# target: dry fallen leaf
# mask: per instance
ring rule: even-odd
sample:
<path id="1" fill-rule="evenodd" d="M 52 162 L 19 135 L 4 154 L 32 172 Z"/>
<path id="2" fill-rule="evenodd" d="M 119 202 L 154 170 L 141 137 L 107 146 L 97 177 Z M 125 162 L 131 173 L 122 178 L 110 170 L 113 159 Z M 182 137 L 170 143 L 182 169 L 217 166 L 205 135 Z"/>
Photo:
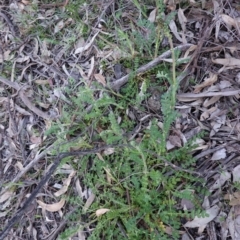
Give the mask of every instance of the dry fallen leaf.
<path id="1" fill-rule="evenodd" d="M 223 124 L 213 121 L 211 123 L 212 128 L 210 132 L 210 137 L 214 136 L 217 132 L 219 132 L 220 129 L 222 125 Z M 222 153 L 224 152 L 219 152 L 219 154 Z M 217 159 L 211 159 L 214 160 L 219 160 Z"/>
<path id="2" fill-rule="evenodd" d="M 17 162 L 15 165 L 21 172 L 24 168 L 22 163 L 18 161 Z"/>
<path id="3" fill-rule="evenodd" d="M 193 151 L 200 150 L 204 150 L 208 148 L 208 146 L 204 140 L 202 139 L 198 139 L 200 138 L 196 139 L 193 143 L 193 144 L 199 146 L 195 148 L 194 147 Z"/>
<path id="4" fill-rule="evenodd" d="M 229 203 L 230 206 L 233 206 L 240 205 L 240 191 L 237 191 L 232 194 L 229 193 L 224 195 L 224 199 L 227 200 L 231 201 Z"/>
<path id="5" fill-rule="evenodd" d="M 75 51 L 75 54 L 78 54 L 83 52 L 89 49 L 92 45 L 95 39 L 99 32 L 97 32 L 92 38 L 89 42 L 90 43 L 85 44 L 85 46 L 77 48 Z"/>
<path id="6" fill-rule="evenodd" d="M 28 5 L 32 3 L 31 2 L 26 0 L 21 0 L 21 1 L 24 5 Z"/>
<path id="7" fill-rule="evenodd" d="M 191 221 L 187 222 L 184 226 L 190 228 L 203 227 L 207 225 L 207 223 L 211 222 L 218 214 L 220 209 L 217 205 L 214 205 L 214 206 L 207 210 L 206 211 L 206 212 L 209 216 L 201 218 L 197 217 L 196 217 Z"/>
<path id="8" fill-rule="evenodd" d="M 230 200 L 229 205 L 231 206 L 235 206 L 240 205 L 240 197 L 238 198 L 234 198 Z"/>
<path id="9" fill-rule="evenodd" d="M 16 61 L 16 62 L 21 63 L 28 61 L 30 58 L 29 56 L 21 56 L 23 57 L 18 57 Z"/>
<path id="10" fill-rule="evenodd" d="M 75 185 L 77 192 L 81 199 L 82 199 L 86 198 L 87 200 L 88 192 L 85 190 L 83 190 L 81 185 L 79 179 L 77 179 Z"/>
<path id="11" fill-rule="evenodd" d="M 57 197 L 60 196 L 65 193 L 68 189 L 69 186 L 71 182 L 72 177 L 75 175 L 76 171 L 72 171 L 69 175 L 67 179 L 63 180 L 63 187 L 58 191 L 53 194 Z"/>
<path id="12" fill-rule="evenodd" d="M 15 194 L 13 191 L 9 190 L 7 191 L 5 191 L 0 197 L 0 203 L 2 203 L 9 199 L 10 198 Z"/>
<path id="13" fill-rule="evenodd" d="M 237 67 L 235 68 L 240 68 L 240 59 L 235 58 L 231 57 L 229 58 L 220 58 L 212 59 L 212 62 L 218 64 L 226 66 L 224 67 L 232 68 Z"/>
<path id="14" fill-rule="evenodd" d="M 109 209 L 104 208 L 96 210 L 96 216 L 98 217 L 104 214 L 109 211 L 111 210 Z"/>
<path id="15" fill-rule="evenodd" d="M 115 152 L 115 148 L 108 148 L 106 149 L 105 149 L 103 153 L 105 154 L 103 155 L 110 155 L 114 153 Z"/>
<path id="16" fill-rule="evenodd" d="M 176 147 L 169 141 L 171 140 L 168 140 L 166 144 L 166 148 L 168 151 Z"/>
<path id="17" fill-rule="evenodd" d="M 223 148 L 219 150 L 214 153 L 211 159 L 212 160 L 217 160 L 224 159 L 226 156 L 226 150 L 227 149 Z"/>
<path id="18" fill-rule="evenodd" d="M 203 88 L 211 85 L 217 81 L 218 77 L 218 75 L 210 72 L 209 75 L 209 77 L 205 78 L 203 83 L 200 84 L 193 87 L 195 88 L 194 93 L 199 93 L 202 89 Z"/>
<path id="19" fill-rule="evenodd" d="M 203 112 L 200 117 L 200 121 L 204 121 L 209 118 L 210 114 L 217 110 L 217 107 L 213 107 L 207 110 L 203 108 L 204 109 L 201 109 Z"/>
<path id="20" fill-rule="evenodd" d="M 112 58 L 116 61 L 123 58 L 131 58 L 131 54 L 128 52 L 123 50 L 118 47 L 114 47 L 116 48 L 112 49 L 111 53 L 110 51 L 109 53 L 105 58 L 111 57 Z"/>
<path id="21" fill-rule="evenodd" d="M 43 209 L 48 211 L 51 212 L 56 212 L 60 210 L 64 205 L 65 203 L 65 199 L 61 199 L 59 202 L 51 204 L 47 204 L 39 200 L 37 200 L 37 202 Z"/>
<path id="22" fill-rule="evenodd" d="M 178 40 L 184 44 L 186 44 L 185 40 L 181 37 L 180 36 L 178 32 L 178 29 L 175 22 L 172 20 L 171 20 L 169 24 L 169 27 L 174 35 Z"/>
<path id="23" fill-rule="evenodd" d="M 240 94 L 240 89 L 236 90 L 223 91 L 215 92 L 205 92 L 196 94 L 194 93 L 185 93 L 177 94 L 177 97 L 179 101 L 186 101 L 184 102 L 192 101 L 198 98 L 206 97 L 219 96 L 232 96 Z"/>
<path id="24" fill-rule="evenodd" d="M 226 80 L 222 80 L 224 81 L 220 81 L 219 85 L 220 89 L 223 89 L 228 88 L 232 86 L 232 83 Z"/>
<path id="25" fill-rule="evenodd" d="M 193 45 L 188 49 L 187 50 L 184 54 L 184 57 L 183 58 L 185 59 L 189 57 L 190 57 L 190 53 L 195 50 L 197 49 L 197 45 Z"/>
<path id="26" fill-rule="evenodd" d="M 193 202 L 189 200 L 185 199 L 182 199 L 181 202 L 181 206 L 183 209 L 184 210 L 191 210 L 195 208 L 195 206 Z"/>
<path id="27" fill-rule="evenodd" d="M 33 82 L 39 85 L 49 85 L 49 80 L 38 79 Z"/>
<path id="28" fill-rule="evenodd" d="M 91 193 L 85 204 L 83 208 L 83 212 L 85 213 L 91 205 L 93 202 L 95 198 L 95 194 Z"/>
<path id="29" fill-rule="evenodd" d="M 219 96 L 213 96 L 215 97 L 211 97 L 209 100 L 209 98 L 205 99 L 204 104 L 203 102 L 203 107 L 207 108 L 208 107 L 212 105 L 218 101 L 221 97 Z"/>
<path id="30" fill-rule="evenodd" d="M 225 171 L 223 171 L 220 175 L 219 179 L 217 179 L 213 185 L 209 188 L 210 193 L 211 192 L 222 187 L 225 183 L 227 180 L 231 178 L 231 174 L 229 172 Z"/>
<path id="31" fill-rule="evenodd" d="M 240 239 L 239 228 L 239 216 L 235 216 L 238 214 L 235 213 L 237 206 L 235 206 L 230 209 L 227 219 L 226 218 L 226 222 L 231 236 L 231 239 L 236 240 Z"/>
<path id="32" fill-rule="evenodd" d="M 181 147 L 182 145 L 182 143 L 180 137 L 176 135 L 170 135 L 169 138 L 170 143 L 174 146 L 177 147 Z"/>
<path id="33" fill-rule="evenodd" d="M 182 31 L 184 31 L 180 34 L 182 34 L 183 43 L 187 43 L 186 36 L 185 37 L 186 29 L 187 18 L 185 17 L 183 9 L 179 8 L 178 11 L 178 18 L 181 25 Z"/>
<path id="34" fill-rule="evenodd" d="M 99 74 L 94 74 L 95 79 L 104 86 L 106 86 L 106 82 L 105 78 L 102 74 L 98 73 Z"/>
<path id="35" fill-rule="evenodd" d="M 62 30 L 65 25 L 63 20 L 61 20 L 55 25 L 54 32 L 55 33 L 57 33 Z"/>
<path id="36" fill-rule="evenodd" d="M 9 50 L 8 50 L 4 52 L 2 56 L 2 52 L 0 55 L 0 63 L 3 63 L 3 61 L 9 61 L 14 57 L 13 53 L 12 55 L 10 55 L 11 51 Z"/>
<path id="37" fill-rule="evenodd" d="M 149 21 L 153 23 L 154 21 L 155 23 L 157 11 L 157 8 L 154 8 L 150 13 L 148 19 Z"/>
<path id="38" fill-rule="evenodd" d="M 37 144 L 36 145 L 36 146 L 40 145 L 42 142 L 42 138 L 37 136 L 32 136 L 30 137 L 31 143 Z"/>
<path id="39" fill-rule="evenodd" d="M 231 17 L 225 14 L 221 14 L 221 17 L 224 23 L 228 25 L 229 28 L 233 27 L 232 26 L 236 28 L 237 30 L 240 26 L 240 18 L 236 18 L 234 19 Z"/>
<path id="40" fill-rule="evenodd" d="M 77 240 L 86 240 L 86 234 L 84 230 L 84 225 L 80 226 L 82 225 L 79 226 L 80 229 L 77 234 Z"/>
<path id="41" fill-rule="evenodd" d="M 239 165 L 235 167 L 232 172 L 233 178 L 233 182 L 239 182 L 240 180 L 240 165 Z"/>
<path id="42" fill-rule="evenodd" d="M 63 93 L 61 89 L 59 88 L 54 88 L 54 92 L 53 90 L 55 96 L 64 101 L 71 105 L 71 103 Z"/>

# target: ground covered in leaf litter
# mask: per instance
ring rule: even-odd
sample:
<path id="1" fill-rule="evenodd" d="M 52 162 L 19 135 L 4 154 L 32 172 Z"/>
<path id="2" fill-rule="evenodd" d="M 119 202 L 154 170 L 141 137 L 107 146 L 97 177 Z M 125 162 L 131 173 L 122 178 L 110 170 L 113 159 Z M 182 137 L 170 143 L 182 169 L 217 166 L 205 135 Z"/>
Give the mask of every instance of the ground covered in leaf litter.
<path id="1" fill-rule="evenodd" d="M 61 105 L 69 102 L 64 93 L 64 88 L 70 79 L 84 79 L 89 85 L 93 81 L 97 81 L 104 85 L 112 76 L 116 79 L 126 76 L 128 71 L 115 63 L 129 57 L 129 52 L 125 52 L 118 41 L 112 42 L 105 42 L 106 46 L 100 50 L 96 42 L 105 35 L 114 35 L 104 23 L 110 15 L 116 16 L 119 9 L 115 1 L 91 3 L 79 6 L 78 13 L 91 30 L 85 38 L 77 35 L 83 25 L 77 25 L 75 19 L 65 14 L 69 1 L 58 4 L 34 3 L 27 1 L 4 1 L 0 12 L 1 28 L 0 38 L 1 42 L 0 62 L 1 70 L 0 84 L 1 96 L 1 131 L 0 135 L 1 149 L 0 176 L 1 181 L 0 206 L 0 224 L 2 229 L 14 215 L 42 178 L 43 174 L 49 169 L 51 156 L 47 155 L 54 140 L 44 138 L 44 133 L 61 114 Z M 210 216 L 203 218 L 194 218 L 183 225 L 182 239 L 240 239 L 240 216 L 239 205 L 240 201 L 239 182 L 240 175 L 239 142 L 240 123 L 238 118 L 239 114 L 240 74 L 239 40 L 240 34 L 240 6 L 238 1 L 213 1 L 189 1 L 182 5 L 175 1 L 164 1 L 166 5 L 166 14 L 177 13 L 169 23 L 175 46 L 183 49 L 181 58 L 190 57 L 190 62 L 180 65 L 179 70 L 188 74 L 180 81 L 177 108 L 181 116 L 175 123 L 167 145 L 168 150 L 181 146 L 203 129 L 206 133 L 204 137 L 198 140 L 198 147 L 194 153 L 197 162 L 195 171 L 201 173 L 206 180 L 210 195 L 201 204 Z M 66 179 L 52 179 L 39 193 L 37 198 L 26 210 L 19 226 L 14 226 L 8 233 L 8 239 L 55 239 L 67 223 L 62 219 L 63 215 L 70 212 L 71 207 L 66 207 L 64 200 L 57 201 L 57 197 L 65 193 L 71 182 L 77 194 L 90 201 L 92 196 L 87 196 L 75 174 L 73 168 L 66 164 L 58 170 L 66 173 Z M 139 11 L 130 1 L 125 1 L 121 22 L 126 29 L 131 27 L 130 23 L 135 24 Z M 158 91 L 152 91 L 147 103 L 153 112 L 159 110 Z M 46 40 L 42 29 L 49 29 L 49 34 L 62 36 L 62 41 L 57 43 Z M 154 22 L 157 14 L 154 4 L 148 4 L 148 20 Z M 85 229 L 85 233 L 81 232 L 71 239 L 86 239 L 92 229 Z M 182 207 L 189 209 L 194 206 L 188 202 L 182 202 Z M 106 69 L 99 68 L 103 60 L 108 64 Z M 89 13 L 97 7 L 99 11 L 93 16 Z M 145 34 L 147 38 L 148 29 L 141 29 Z M 162 46 L 169 46 L 163 39 Z M 120 82 L 116 88 L 121 88 Z M 38 221 L 34 216 L 39 215 Z"/>

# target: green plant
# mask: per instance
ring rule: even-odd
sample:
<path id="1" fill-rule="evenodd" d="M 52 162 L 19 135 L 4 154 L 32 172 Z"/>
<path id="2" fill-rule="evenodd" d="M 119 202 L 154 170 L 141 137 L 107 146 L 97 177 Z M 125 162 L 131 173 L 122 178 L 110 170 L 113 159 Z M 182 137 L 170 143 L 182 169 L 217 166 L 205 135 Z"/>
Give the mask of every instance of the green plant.
<path id="1" fill-rule="evenodd" d="M 188 154 L 194 146 L 190 143 L 181 148 L 167 153 L 165 149 L 167 136 L 171 125 L 177 115 L 174 109 L 173 91 L 176 91 L 173 85 L 168 92 L 162 98 L 164 120 L 163 129 L 159 129 L 157 119 L 151 121 L 151 127 L 145 131 L 140 144 L 134 141 L 129 142 L 131 146 L 120 151 L 116 150 L 113 154 L 103 156 L 103 161 L 100 161 L 98 157 L 94 155 L 82 158 L 81 165 L 74 163 L 75 168 L 78 169 L 78 175 L 83 178 L 84 184 L 93 191 L 96 196 L 95 201 L 85 214 L 83 213 L 81 199 L 70 197 L 69 204 L 80 205 L 74 214 L 75 218 L 80 218 L 84 215 L 92 216 L 87 224 L 82 223 L 80 228 L 74 227 L 75 220 L 69 219 L 69 226 L 73 225 L 64 232 L 61 239 L 65 239 L 91 223 L 96 227 L 89 239 L 100 239 L 103 237 L 109 239 L 123 239 L 125 235 L 130 239 L 169 239 L 165 232 L 167 227 L 171 226 L 173 238 L 178 239 L 178 231 L 182 217 L 199 214 L 201 210 L 198 208 L 191 213 L 183 213 L 176 209 L 176 203 L 181 198 L 190 200 L 193 202 L 197 202 L 197 194 L 193 195 L 189 189 L 190 185 L 200 180 L 190 174 L 183 171 L 173 170 L 162 161 L 163 158 L 170 163 L 174 163 L 186 168 L 190 169 L 195 160 Z M 105 93 L 100 101 L 94 101 L 94 91 L 85 86 L 79 89 L 79 93 L 71 99 L 76 104 L 71 111 L 77 117 L 79 121 L 73 121 L 66 108 L 60 123 L 58 123 L 59 129 L 53 131 L 58 133 L 57 139 L 63 139 L 68 135 L 74 135 L 82 129 L 85 129 L 91 126 L 95 129 L 101 129 L 100 133 L 93 137 L 92 141 L 103 141 L 108 144 L 117 143 L 126 143 L 127 139 L 122 137 L 122 128 L 127 126 L 126 122 L 119 124 L 115 114 L 122 112 L 126 99 L 119 99 L 117 104 L 117 100 Z M 88 141 L 90 142 L 89 136 L 86 132 L 83 137 L 74 143 L 61 145 L 60 151 L 65 151 L 75 147 L 89 147 Z M 94 212 L 102 207 L 111 210 L 102 216 L 96 219 Z M 92 104 L 92 111 L 87 113 L 83 105 L 87 103 Z M 170 72 L 166 74 L 159 73 L 159 77 L 170 78 Z M 187 183 L 186 188 L 182 187 L 177 193 L 176 190 L 183 182 Z M 90 169 L 88 163 L 91 158 L 92 165 Z M 110 109 L 114 110 L 105 114 L 101 114 Z M 106 174 L 112 180 L 106 181 Z M 79 112 L 84 113 L 79 117 Z M 77 109 L 75 114 L 73 109 Z"/>
<path id="2" fill-rule="evenodd" d="M 48 134 L 55 134 L 58 151 L 69 151 L 73 148 L 89 148 L 95 142 L 104 142 L 108 144 L 124 143 L 130 146 L 120 150 L 115 150 L 111 155 L 104 155 L 102 161 L 95 155 L 87 156 L 82 159 L 81 164 L 68 159 L 78 171 L 78 175 L 83 179 L 84 185 L 91 189 L 96 196 L 95 201 L 85 214 L 82 210 L 82 202 L 74 216 L 80 218 L 86 214 L 89 218 L 88 223 L 82 223 L 79 228 L 73 225 L 75 221 L 69 219 L 69 226 L 60 239 L 65 239 L 87 226 L 92 224 L 95 228 L 89 239 L 123 239 L 125 235 L 129 239 L 169 239 L 166 233 L 166 228 L 171 228 L 173 238 L 177 239 L 179 235 L 178 230 L 180 228 L 181 218 L 202 213 L 199 206 L 192 212 L 181 212 L 175 207 L 179 199 L 187 199 L 198 203 L 198 194 L 191 194 L 190 186 L 197 182 L 202 185 L 200 179 L 185 171 L 171 169 L 170 165 L 166 166 L 166 162 L 179 165 L 184 168 L 190 169 L 194 161 L 190 153 L 194 147 L 192 143 L 187 144 L 183 147 L 170 152 L 166 152 L 166 142 L 172 124 L 178 115 L 174 109 L 177 86 L 174 71 L 162 72 L 157 73 L 157 78 L 168 80 L 169 84 L 169 89 L 162 97 L 163 128 L 159 128 L 157 119 L 152 119 L 150 127 L 143 132 L 140 143 L 133 140 L 128 144 L 127 137 L 123 137 L 123 132 L 129 131 L 134 127 L 131 120 L 125 115 L 125 108 L 129 105 L 136 103 L 137 98 L 133 96 L 133 91 L 130 99 L 130 90 L 136 82 L 134 78 L 127 85 L 119 95 L 112 95 L 106 90 L 97 85 L 91 90 L 87 85 L 80 87 L 71 100 L 74 104 L 70 107 L 64 105 L 62 117 L 48 132 Z M 111 210 L 97 219 L 94 213 L 102 207 Z M 76 205 L 81 199 L 70 197 L 69 204 Z M 102 91 L 102 98 L 95 102 L 96 91 Z M 99 130 L 91 137 L 88 132 L 88 128 Z M 76 139 L 66 144 L 61 144 L 69 138 Z M 123 120 L 119 123 L 116 116 L 121 116 Z M 86 110 L 87 105 L 91 105 L 91 111 Z M 134 91 L 134 95 L 138 96 L 138 91 Z M 89 169 L 88 161 L 92 161 Z M 186 183 L 186 187 L 182 187 L 182 183 Z M 68 89 L 67 93 L 71 93 L 71 89 Z M 140 106 L 140 101 L 136 104 Z"/>
<path id="3" fill-rule="evenodd" d="M 147 128 L 143 130 L 137 139 L 128 140 L 128 132 L 132 131 L 136 124 L 129 117 L 126 113 L 127 107 L 134 106 L 144 111 L 142 103 L 148 97 L 146 88 L 152 85 L 151 81 L 134 76 L 134 71 L 139 67 L 139 59 L 135 58 L 132 64 L 133 73 L 128 83 L 117 94 L 107 90 L 96 84 L 90 87 L 86 84 L 74 89 L 70 86 L 65 90 L 72 104 L 63 106 L 61 119 L 48 130 L 47 134 L 56 138 L 55 143 L 57 147 L 52 153 L 69 151 L 73 149 L 90 148 L 96 143 L 117 144 L 125 144 L 129 146 L 122 149 L 113 149 L 111 154 L 107 154 L 84 156 L 80 162 L 73 158 L 66 160 L 71 163 L 77 171 L 78 177 L 82 179 L 85 186 L 95 194 L 95 200 L 87 210 L 83 211 L 83 201 L 79 197 L 69 196 L 67 201 L 69 205 L 77 206 L 75 211 L 69 219 L 67 229 L 60 235 L 60 239 L 66 239 L 81 230 L 89 226 L 95 228 L 88 239 L 173 239 L 178 239 L 182 218 L 198 215 L 202 214 L 199 194 L 203 189 L 203 180 L 192 174 L 191 169 L 196 160 L 190 155 L 194 147 L 194 140 L 180 148 L 175 149 L 170 152 L 166 150 L 166 142 L 172 126 L 179 114 L 175 111 L 176 95 L 178 85 L 176 69 L 179 53 L 174 51 L 170 33 L 164 24 L 164 34 L 168 37 L 172 53 L 172 68 L 163 66 L 155 72 L 156 83 L 163 83 L 168 90 L 163 94 L 161 99 L 163 120 L 160 128 L 159 118 L 152 118 Z M 134 56 L 136 48 L 147 51 L 150 56 L 158 53 L 158 47 L 154 46 L 149 42 L 136 43 L 131 41 L 133 36 L 119 30 L 119 36 L 125 41 L 125 45 Z M 196 204 L 193 211 L 181 211 L 176 206 L 181 199 L 187 199 Z M 100 209 L 108 209 L 109 211 L 97 217 L 95 213 Z M 193 190 L 194 184 L 198 184 L 201 188 Z M 141 22 L 145 25 L 150 23 L 146 21 Z M 102 96 L 95 100 L 98 95 Z M 172 236 L 167 235 L 170 231 Z M 134 36 L 139 39 L 138 34 Z M 152 40 L 157 36 L 153 35 Z M 139 6 L 135 0 L 135 5 Z"/>

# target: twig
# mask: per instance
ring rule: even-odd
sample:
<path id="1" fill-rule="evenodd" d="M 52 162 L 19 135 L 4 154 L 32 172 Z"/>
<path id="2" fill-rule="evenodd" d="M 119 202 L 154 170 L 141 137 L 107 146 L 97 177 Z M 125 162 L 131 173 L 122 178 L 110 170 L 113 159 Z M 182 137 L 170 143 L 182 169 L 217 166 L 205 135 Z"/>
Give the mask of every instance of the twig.
<path id="1" fill-rule="evenodd" d="M 181 99 L 190 98 L 199 98 L 206 97 L 221 96 L 219 97 L 226 96 L 232 96 L 236 95 L 240 93 L 240 89 L 236 89 L 227 91 L 211 92 L 205 92 L 196 94 L 194 93 L 186 93 L 178 94 L 177 97 L 181 102 Z"/>
<path id="2" fill-rule="evenodd" d="M 167 51 L 158 57 L 156 58 L 152 61 L 145 65 L 144 65 L 137 69 L 136 74 L 140 74 L 150 70 L 151 69 L 155 67 L 160 63 L 166 58 L 170 57 L 172 54 L 172 50 L 169 50 Z M 129 78 L 130 74 L 127 74 L 127 75 L 117 80 L 115 80 L 112 84 L 111 82 L 110 88 L 113 90 L 117 90 L 117 92 L 120 88 L 122 86 L 127 83 Z M 187 49 L 192 46 L 194 45 L 190 44 L 183 44 L 185 45 L 181 45 L 174 48 L 173 51 L 174 51 L 178 50 L 183 51 Z"/>
<path id="3" fill-rule="evenodd" d="M 92 154 L 97 153 L 108 148 L 127 147 L 125 146 L 132 147 L 129 145 L 123 144 L 121 145 L 109 145 L 89 150 L 79 151 L 68 152 L 60 153 L 55 159 L 51 167 L 41 180 L 37 186 L 26 201 L 25 202 L 22 207 L 15 215 L 15 216 L 10 219 L 8 223 L 0 234 L 0 240 L 4 240 L 10 230 L 19 220 L 25 212 L 29 206 L 35 198 L 41 189 L 46 183 L 50 178 L 59 165 L 62 159 L 63 159 L 70 156 L 84 156 L 88 154 Z"/>

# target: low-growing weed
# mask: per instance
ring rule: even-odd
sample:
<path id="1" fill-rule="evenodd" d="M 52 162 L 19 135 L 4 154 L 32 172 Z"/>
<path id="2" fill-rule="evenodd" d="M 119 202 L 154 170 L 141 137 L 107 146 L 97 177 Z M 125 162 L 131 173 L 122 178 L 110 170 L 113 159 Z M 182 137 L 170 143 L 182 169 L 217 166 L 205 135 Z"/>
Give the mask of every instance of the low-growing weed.
<path id="1" fill-rule="evenodd" d="M 120 92 L 113 94 L 99 85 L 92 83 L 91 88 L 86 84 L 81 85 L 73 91 L 71 86 L 66 91 L 72 104 L 65 104 L 62 109 L 62 117 L 48 130 L 47 134 L 55 137 L 59 152 L 75 149 L 90 148 L 100 144 L 126 144 L 124 148 L 109 149 L 96 155 L 85 156 L 80 159 L 72 158 L 68 159 L 77 172 L 78 177 L 84 186 L 95 195 L 95 200 L 87 209 L 83 207 L 84 202 L 80 197 L 72 196 L 67 197 L 68 205 L 77 206 L 75 211 L 68 219 L 68 226 L 60 236 L 60 239 L 66 239 L 79 231 L 83 231 L 90 227 L 93 229 L 89 237 L 90 240 L 101 239 L 179 239 L 182 221 L 188 217 L 202 214 L 199 196 L 200 191 L 203 191 L 203 180 L 191 172 L 195 159 L 190 155 L 194 147 L 194 139 L 181 147 L 168 151 L 166 145 L 172 125 L 178 116 L 175 106 L 178 86 L 176 66 L 179 53 L 173 51 L 170 33 L 164 24 L 164 34 L 168 37 L 172 54 L 172 66 L 163 65 L 158 67 L 150 74 L 155 77 L 153 82 L 146 73 L 145 78 L 132 75 L 127 84 L 121 88 Z M 131 36 L 127 32 L 117 29 L 118 35 L 122 40 L 123 46 L 129 50 L 133 57 L 136 52 L 149 57 L 155 56 L 160 50 L 154 44 L 157 34 L 153 33 L 154 24 L 146 20 L 139 22 L 142 27 L 149 27 L 151 41 L 143 38 L 137 32 Z M 139 125 L 139 121 L 128 114 L 129 109 L 135 108 L 139 111 L 145 112 L 149 111 L 144 103 L 149 96 L 146 89 L 150 87 L 158 87 L 164 92 L 161 97 L 161 113 L 153 114 L 147 123 L 142 123 L 140 131 L 132 139 L 128 136 Z M 185 199 L 195 204 L 195 208 L 190 211 L 184 211 L 180 206 L 181 199 Z M 124 60 L 128 67 L 132 64 L 133 73 L 139 66 L 139 62 L 136 57 L 132 63 Z M 95 214 L 100 210 L 105 210 L 99 217 Z M 138 1 L 133 1 L 137 8 L 141 6 Z M 194 188 L 194 183 L 201 187 L 199 191 Z M 141 42 L 131 42 L 139 38 L 141 38 Z"/>

